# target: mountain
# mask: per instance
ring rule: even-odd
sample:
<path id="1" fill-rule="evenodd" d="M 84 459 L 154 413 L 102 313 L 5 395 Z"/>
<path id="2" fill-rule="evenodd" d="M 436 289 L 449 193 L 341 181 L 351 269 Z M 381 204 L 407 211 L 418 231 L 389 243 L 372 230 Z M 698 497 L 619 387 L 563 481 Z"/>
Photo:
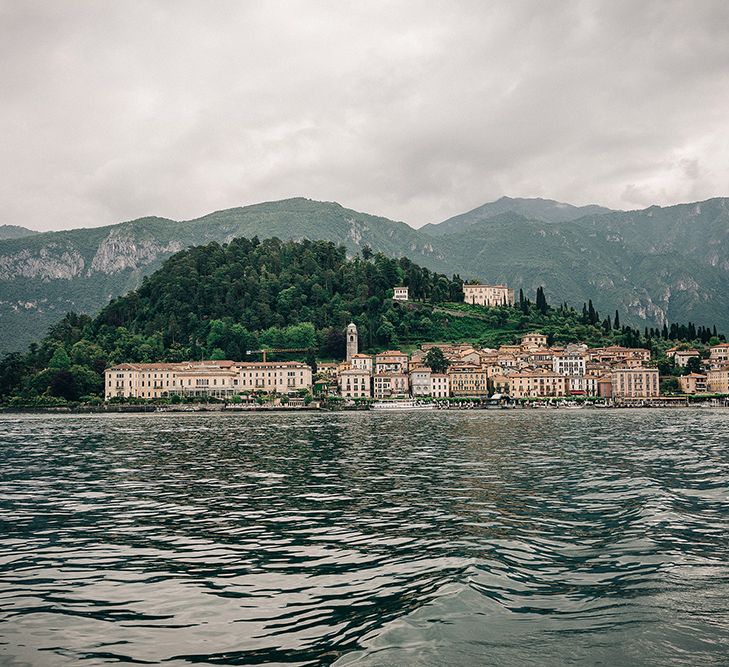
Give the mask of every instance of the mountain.
<path id="1" fill-rule="evenodd" d="M 0 240 L 19 238 L 38 234 L 39 232 L 15 225 L 0 225 Z"/>
<path id="2" fill-rule="evenodd" d="M 529 219 L 545 222 L 565 222 L 573 220 L 589 215 L 597 215 L 611 212 L 611 210 L 597 205 L 577 206 L 549 199 L 535 198 L 518 198 L 502 197 L 498 200 L 483 205 L 465 213 L 458 215 L 436 224 L 427 224 L 419 229 L 433 236 L 442 236 L 466 231 L 472 225 L 486 221 L 507 213 L 514 213 Z"/>
<path id="3" fill-rule="evenodd" d="M 468 231 L 439 238 L 441 253 L 458 259 L 457 269 L 466 279 L 475 274 L 487 281 L 503 281 L 532 295 L 539 285 L 554 299 L 578 305 L 591 298 L 599 310 L 606 312 L 607 307 L 618 308 L 626 321 L 636 325 L 691 320 L 696 323 L 715 324 L 724 331 L 729 325 L 729 199 L 713 199 L 702 203 L 589 216 L 562 223 L 550 223 L 532 220 L 513 214 L 504 214 L 470 227 Z"/>
<path id="4" fill-rule="evenodd" d="M 555 203 L 548 200 L 499 200 L 501 207 L 511 202 L 543 202 L 542 220 L 509 209 L 449 234 L 435 236 L 388 219 L 354 211 L 333 203 L 298 198 L 220 211 L 197 219 L 182 222 L 152 217 L 99 228 L 42 233 L 23 238 L 0 241 L 0 352 L 23 349 L 30 341 L 39 340 L 49 325 L 69 310 L 95 314 L 112 298 L 135 288 L 170 255 L 189 246 L 212 242 L 225 243 L 238 236 L 268 238 L 329 240 L 344 245 L 351 256 L 367 245 L 392 257 L 408 257 L 433 271 L 487 281 L 502 281 L 533 296 L 538 286 L 544 286 L 550 302 L 566 301 L 577 306 L 591 298 L 602 314 L 619 307 L 622 321 L 640 327 L 687 320 L 729 331 L 729 198 L 716 198 L 701 202 L 633 211 L 608 211 L 603 209 L 559 222 L 555 217 Z M 581 208 L 567 206 L 565 215 L 571 216 Z"/>
<path id="5" fill-rule="evenodd" d="M 434 250 L 431 239 L 403 223 L 347 209 L 335 203 L 296 198 L 219 211 L 193 220 L 179 222 L 165 218 L 149 217 L 104 227 L 43 233 L 21 239 L 0 241 L 0 352 L 23 349 L 29 342 L 39 339 L 48 326 L 69 311 L 95 313 L 112 298 L 137 287 L 143 277 L 158 268 L 167 257 L 187 247 L 215 241 L 224 243 L 241 236 L 278 237 L 286 239 L 324 239 L 343 245 L 353 254 L 366 244 L 391 256 L 407 256 L 426 259 L 431 268 L 448 270 L 448 263 Z"/>

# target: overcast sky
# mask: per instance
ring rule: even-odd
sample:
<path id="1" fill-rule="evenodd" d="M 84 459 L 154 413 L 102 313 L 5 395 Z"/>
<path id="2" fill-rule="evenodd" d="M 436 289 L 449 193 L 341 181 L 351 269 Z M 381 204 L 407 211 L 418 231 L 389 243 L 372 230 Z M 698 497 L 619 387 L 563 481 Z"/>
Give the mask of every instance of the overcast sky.
<path id="1" fill-rule="evenodd" d="M 337 201 L 348 207 L 404 221 L 416 227 L 441 220 L 502 196 L 547 197 L 578 204 L 597 203 L 617 208 L 638 208 L 729 195 L 729 0 L 567 2 L 563 1 L 390 2 L 154 1 L 0 1 L 0 222 L 44 229 L 102 225 L 152 214 L 185 220 L 218 209 L 295 196 Z"/>

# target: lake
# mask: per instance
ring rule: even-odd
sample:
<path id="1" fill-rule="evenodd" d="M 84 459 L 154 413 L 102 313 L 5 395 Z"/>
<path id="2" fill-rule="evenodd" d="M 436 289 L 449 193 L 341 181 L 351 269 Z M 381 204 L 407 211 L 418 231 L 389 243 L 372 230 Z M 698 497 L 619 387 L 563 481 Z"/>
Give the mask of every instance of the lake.
<path id="1" fill-rule="evenodd" d="M 0 665 L 212 664 L 343 665 L 725 665 L 729 663 L 729 409 L 647 410 L 563 410 L 302 414 L 0 415 Z"/>

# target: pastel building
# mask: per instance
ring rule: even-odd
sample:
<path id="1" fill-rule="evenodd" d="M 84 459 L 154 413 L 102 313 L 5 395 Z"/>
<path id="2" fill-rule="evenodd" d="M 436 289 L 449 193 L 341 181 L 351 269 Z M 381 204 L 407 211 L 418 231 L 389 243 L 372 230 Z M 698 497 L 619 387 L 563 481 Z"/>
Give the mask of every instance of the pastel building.
<path id="1" fill-rule="evenodd" d="M 685 394 L 702 394 L 707 393 L 707 375 L 695 373 L 691 373 L 687 375 L 679 377 L 678 381 L 681 392 Z"/>
<path id="2" fill-rule="evenodd" d="M 421 366 L 413 369 L 410 372 L 410 388 L 413 397 L 431 396 L 431 384 L 432 372 L 430 368 Z"/>
<path id="3" fill-rule="evenodd" d="M 729 363 L 729 343 L 722 343 L 710 347 L 710 353 L 709 362 L 712 368 L 718 368 Z"/>
<path id="4" fill-rule="evenodd" d="M 397 373 L 408 373 L 409 359 L 407 354 L 397 350 L 389 350 L 375 355 L 375 374 L 388 373 L 392 372 Z"/>
<path id="5" fill-rule="evenodd" d="M 505 285 L 463 284 L 464 300 L 465 303 L 490 307 L 494 307 L 514 304 L 514 290 L 509 288 Z"/>
<path id="6" fill-rule="evenodd" d="M 659 373 L 658 369 L 637 367 L 639 368 L 614 368 L 611 374 L 612 380 L 612 397 L 616 399 L 653 398 L 660 395 L 659 384 Z"/>
<path id="7" fill-rule="evenodd" d="M 666 356 L 673 359 L 676 365 L 682 368 L 686 367 L 691 359 L 694 358 L 700 359 L 700 353 L 694 349 L 684 349 L 672 348 L 666 351 Z"/>
<path id="8" fill-rule="evenodd" d="M 409 394 L 409 390 L 408 375 L 404 373 L 384 373 L 373 376 L 373 390 L 375 399 L 394 398 L 403 398 Z"/>
<path id="9" fill-rule="evenodd" d="M 726 365 L 719 368 L 713 368 L 707 371 L 707 388 L 710 393 L 729 394 L 729 365 Z"/>
<path id="10" fill-rule="evenodd" d="M 521 337 L 521 349 L 531 349 L 546 348 L 548 345 L 548 338 L 546 335 L 539 333 L 529 333 Z"/>
<path id="11" fill-rule="evenodd" d="M 339 385 L 341 397 L 349 398 L 368 398 L 372 396 L 371 376 L 369 371 L 351 368 L 343 370 L 339 373 Z"/>
<path id="12" fill-rule="evenodd" d="M 311 368 L 306 364 L 299 362 L 243 362 L 236 364 L 240 377 L 240 391 L 271 393 L 291 393 L 303 390 L 310 391 L 312 386 L 312 375 Z"/>
<path id="13" fill-rule="evenodd" d="M 498 382 L 494 379 L 494 384 L 499 386 L 500 393 L 506 393 L 513 398 L 542 398 L 561 397 L 569 395 L 569 380 L 566 376 L 543 369 L 535 369 L 516 372 L 509 374 L 505 379 L 500 377 Z"/>
<path id="14" fill-rule="evenodd" d="M 448 372 L 451 395 L 455 397 L 479 397 L 488 396 L 488 374 L 487 370 L 473 364 L 454 364 L 449 367 Z"/>
<path id="15" fill-rule="evenodd" d="M 228 360 L 212 361 L 194 361 L 177 363 L 119 364 L 105 370 L 105 399 L 118 398 L 133 398 L 156 399 L 176 395 L 199 397 L 226 398 L 244 392 L 283 393 L 294 393 L 301 390 L 310 391 L 312 387 L 312 372 L 308 365 L 298 362 L 236 362 Z"/>
<path id="16" fill-rule="evenodd" d="M 584 376 L 586 372 L 586 358 L 583 354 L 563 352 L 552 356 L 552 370 L 556 373 L 563 375 L 576 376 Z"/>

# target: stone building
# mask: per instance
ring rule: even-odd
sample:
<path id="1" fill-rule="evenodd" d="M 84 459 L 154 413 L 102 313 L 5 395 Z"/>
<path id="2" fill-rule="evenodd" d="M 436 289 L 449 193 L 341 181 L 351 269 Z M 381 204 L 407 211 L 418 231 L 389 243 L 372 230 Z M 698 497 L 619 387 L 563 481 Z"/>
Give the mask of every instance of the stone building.
<path id="1" fill-rule="evenodd" d="M 347 362 L 350 362 L 353 356 L 358 353 L 358 333 L 356 325 L 354 323 L 350 323 L 347 328 L 346 333 L 346 358 Z"/>

